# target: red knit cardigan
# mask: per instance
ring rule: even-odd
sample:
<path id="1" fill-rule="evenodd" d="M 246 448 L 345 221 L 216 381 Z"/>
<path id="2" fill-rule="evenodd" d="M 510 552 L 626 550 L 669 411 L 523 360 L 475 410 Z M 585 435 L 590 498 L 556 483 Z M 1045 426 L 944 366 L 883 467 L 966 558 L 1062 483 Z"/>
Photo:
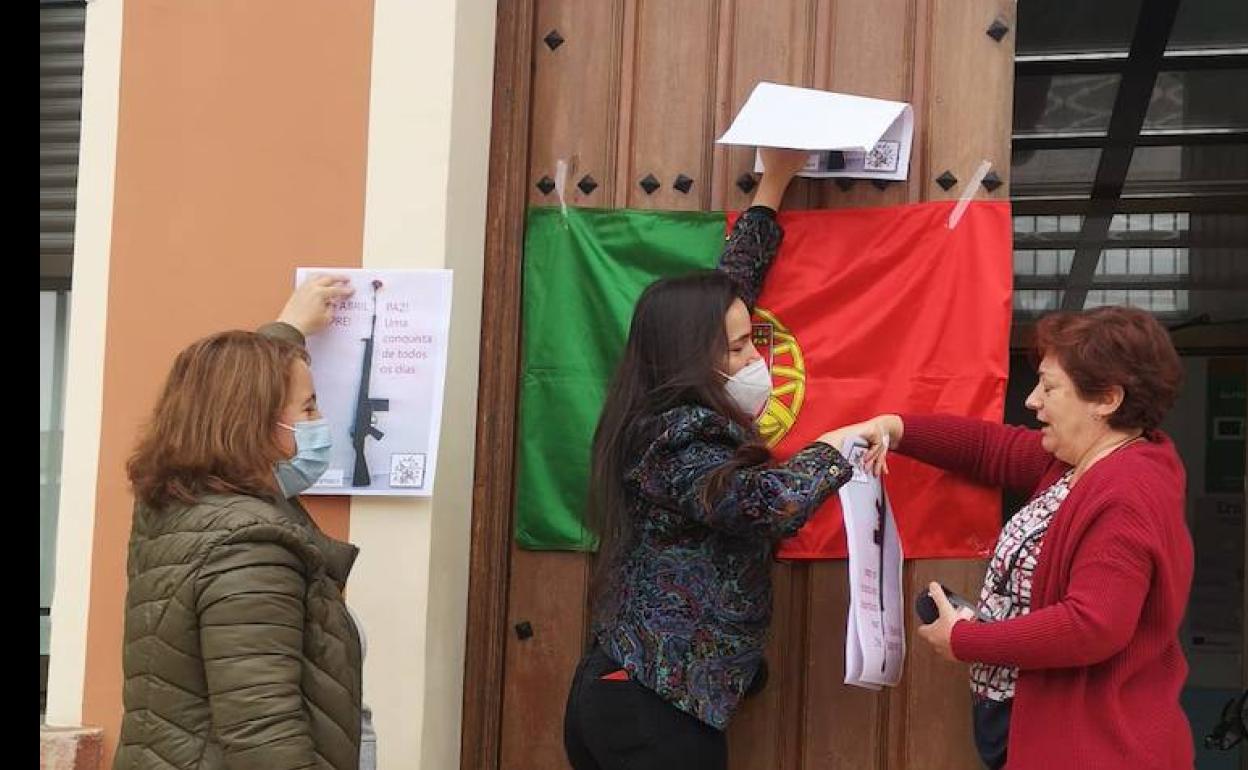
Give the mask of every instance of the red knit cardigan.
<path id="1" fill-rule="evenodd" d="M 1033 578 L 1031 612 L 1024 616 L 995 623 L 957 622 L 952 630 L 952 653 L 961 661 L 1017 666 L 1020 670 L 1011 717 L 1007 770 L 1192 768 L 1194 743 L 1178 697 L 1189 670 L 1178 637 L 1193 574 L 1193 547 L 1185 519 L 1185 472 L 1170 439 L 1159 431 L 1150 431 L 1145 440 L 1129 444 L 1096 462 L 1078 481 L 1056 513 L 1045 536 Z M 988 484 L 1035 494 L 1052 484 L 1070 467 L 1042 449 L 1039 431 L 956 417 L 903 415 L 904 433 L 897 452 Z"/>

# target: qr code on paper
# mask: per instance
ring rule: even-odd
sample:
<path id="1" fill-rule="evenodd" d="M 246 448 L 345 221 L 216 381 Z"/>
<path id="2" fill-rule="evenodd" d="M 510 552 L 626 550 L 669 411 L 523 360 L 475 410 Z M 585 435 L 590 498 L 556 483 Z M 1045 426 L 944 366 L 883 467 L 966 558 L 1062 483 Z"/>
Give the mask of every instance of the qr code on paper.
<path id="1" fill-rule="evenodd" d="M 409 453 L 407 454 L 392 454 L 390 468 L 390 487 L 395 488 L 419 488 L 424 486 L 426 458 L 426 453 Z"/>
<path id="2" fill-rule="evenodd" d="M 900 142 L 892 140 L 880 140 L 866 156 L 864 162 L 864 170 L 883 172 L 897 172 Z"/>

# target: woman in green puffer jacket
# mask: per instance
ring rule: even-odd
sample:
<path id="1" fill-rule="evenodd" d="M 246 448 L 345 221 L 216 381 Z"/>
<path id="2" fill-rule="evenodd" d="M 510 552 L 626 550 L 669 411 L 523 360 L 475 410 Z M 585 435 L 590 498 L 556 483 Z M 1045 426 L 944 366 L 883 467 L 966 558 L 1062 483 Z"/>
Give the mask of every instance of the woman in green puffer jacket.
<path id="1" fill-rule="evenodd" d="M 352 292 L 342 276 L 318 276 L 298 288 L 278 320 L 255 333 L 238 331 L 216 334 L 192 344 L 179 355 L 128 467 L 136 501 L 128 557 L 124 655 L 124 715 L 114 770 L 236 770 L 358 770 L 361 732 L 361 647 L 342 593 L 357 550 L 322 533 L 295 497 L 325 470 L 330 433 L 317 408 L 303 337 L 327 325 L 335 302 Z"/>

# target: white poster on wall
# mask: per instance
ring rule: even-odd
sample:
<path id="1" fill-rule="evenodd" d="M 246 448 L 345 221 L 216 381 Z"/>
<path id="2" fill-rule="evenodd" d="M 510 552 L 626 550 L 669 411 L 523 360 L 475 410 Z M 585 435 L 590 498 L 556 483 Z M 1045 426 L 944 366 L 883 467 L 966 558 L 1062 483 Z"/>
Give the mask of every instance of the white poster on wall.
<path id="1" fill-rule="evenodd" d="M 330 326 L 307 341 L 319 409 L 332 425 L 333 450 L 328 470 L 306 494 L 389 495 L 428 496 L 433 492 L 445 381 L 453 273 L 449 270 L 347 270 L 335 268 L 298 268 L 296 286 L 315 273 L 340 273 L 350 278 L 355 294 L 337 306 Z"/>
<path id="2" fill-rule="evenodd" d="M 845 683 L 869 689 L 898 685 L 902 673 L 905 654 L 904 603 L 902 588 L 903 555 L 895 518 L 881 479 L 873 475 L 865 468 L 863 458 L 868 447 L 861 438 L 848 438 L 841 450 L 854 467 L 853 479 L 838 490 L 847 535 L 850 596 L 846 637 Z"/>

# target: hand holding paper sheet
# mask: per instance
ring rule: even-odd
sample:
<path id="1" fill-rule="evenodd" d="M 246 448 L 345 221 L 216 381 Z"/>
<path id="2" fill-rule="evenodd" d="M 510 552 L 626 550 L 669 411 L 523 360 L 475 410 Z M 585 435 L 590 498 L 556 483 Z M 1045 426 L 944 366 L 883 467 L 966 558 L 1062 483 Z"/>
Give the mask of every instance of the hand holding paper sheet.
<path id="1" fill-rule="evenodd" d="M 812 164 L 799 176 L 816 177 L 851 177 L 902 180 L 907 176 L 913 133 L 913 109 L 905 103 L 762 82 L 755 88 L 725 134 L 717 142 L 722 144 L 802 149 L 812 151 Z"/>
<path id="2" fill-rule="evenodd" d="M 893 512 L 880 478 L 871 474 L 865 467 L 866 442 L 857 437 L 850 437 L 841 448 L 842 453 L 854 466 L 854 477 L 839 490 L 849 550 L 850 598 L 846 637 L 845 683 L 869 689 L 898 685 L 902 673 L 905 653 L 904 606 L 901 586 L 903 555 Z"/>

